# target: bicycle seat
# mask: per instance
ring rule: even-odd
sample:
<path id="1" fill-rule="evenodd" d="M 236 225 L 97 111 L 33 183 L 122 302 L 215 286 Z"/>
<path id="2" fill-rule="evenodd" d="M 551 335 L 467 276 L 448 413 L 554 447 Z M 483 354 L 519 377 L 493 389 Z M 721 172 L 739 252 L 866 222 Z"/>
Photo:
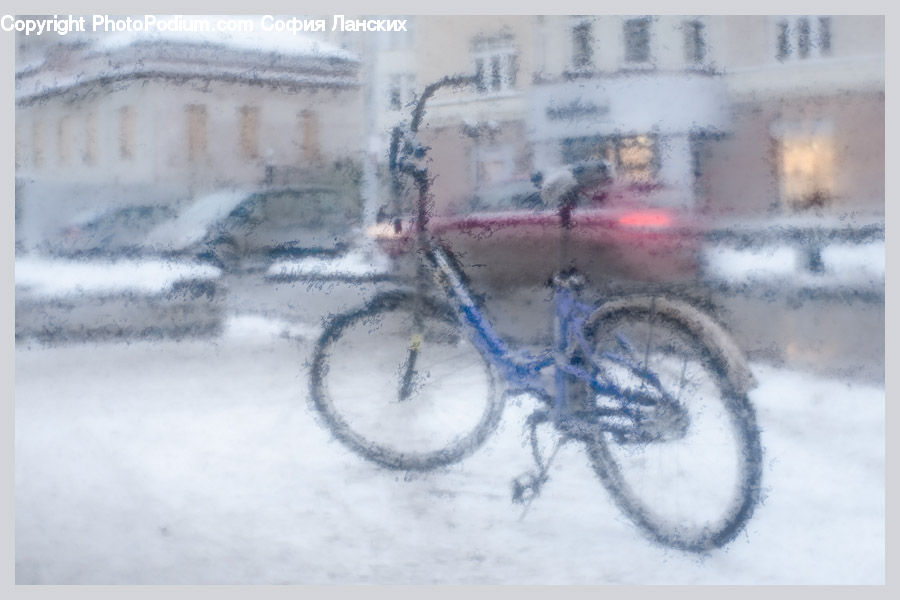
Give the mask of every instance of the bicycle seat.
<path id="1" fill-rule="evenodd" d="M 613 169 L 609 162 L 604 160 L 587 161 L 569 165 L 551 173 L 543 179 L 541 190 L 541 198 L 545 205 L 562 207 L 575 205 L 579 191 L 598 187 L 608 183 L 613 180 Z"/>
<path id="2" fill-rule="evenodd" d="M 579 184 L 570 169 L 563 169 L 550 174 L 544 178 L 540 194 L 542 200 L 546 206 L 559 206 L 565 203 L 579 188 Z"/>

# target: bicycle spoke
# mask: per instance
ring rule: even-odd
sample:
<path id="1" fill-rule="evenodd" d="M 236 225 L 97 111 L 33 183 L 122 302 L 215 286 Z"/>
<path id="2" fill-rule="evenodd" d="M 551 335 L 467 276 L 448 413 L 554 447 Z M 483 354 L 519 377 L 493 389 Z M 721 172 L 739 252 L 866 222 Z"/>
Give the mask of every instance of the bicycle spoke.
<path id="1" fill-rule="evenodd" d="M 401 383 L 398 396 L 400 401 L 402 402 L 408 399 L 412 389 L 412 383 L 415 373 L 415 365 L 418 354 L 418 350 L 419 340 L 415 340 L 411 345 L 408 352 L 407 357 L 402 368 L 403 374 L 401 377 Z"/>
<path id="2" fill-rule="evenodd" d="M 640 366 L 630 367 L 623 364 L 603 365 L 620 389 L 638 389 L 651 394 L 658 388 L 662 394 L 658 405 L 648 405 L 642 421 L 632 426 L 632 432 L 610 433 L 591 450 L 595 467 L 623 510 L 656 538 L 676 546 L 696 549 L 723 544 L 749 514 L 756 493 L 745 482 L 745 478 L 758 472 L 753 466 L 759 455 L 754 446 L 758 441 L 744 420 L 749 410 L 735 408 L 739 401 L 728 397 L 728 389 L 722 386 L 719 372 L 706 363 L 702 342 L 679 324 L 673 323 L 651 302 L 634 309 L 609 314 L 608 321 L 598 323 L 592 335 L 600 356 L 605 348 L 638 347 L 641 354 Z M 644 406 L 637 397 L 632 406 Z"/>
<path id="3" fill-rule="evenodd" d="M 503 405 L 494 390 L 492 373 L 474 346 L 459 334 L 446 309 L 436 310 L 430 302 L 387 296 L 370 307 L 340 320 L 336 331 L 323 335 L 324 343 L 316 355 L 316 364 L 328 367 L 314 367 L 313 389 L 314 399 L 338 437 L 359 453 L 386 466 L 398 468 L 423 469 L 455 461 L 475 448 L 496 424 Z"/>

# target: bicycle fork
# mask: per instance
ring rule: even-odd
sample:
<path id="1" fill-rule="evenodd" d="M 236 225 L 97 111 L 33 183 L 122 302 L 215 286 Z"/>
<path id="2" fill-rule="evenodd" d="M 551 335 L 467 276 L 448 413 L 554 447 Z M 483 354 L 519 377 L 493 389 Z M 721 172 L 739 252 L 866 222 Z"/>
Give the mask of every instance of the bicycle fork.
<path id="1" fill-rule="evenodd" d="M 551 400 L 549 410 L 539 410 L 532 414 L 526 422 L 529 431 L 532 453 L 537 469 L 526 472 L 512 481 L 512 498 L 514 502 L 526 505 L 520 518 L 525 516 L 533 500 L 538 496 L 543 485 L 549 478 L 549 470 L 560 448 L 574 437 L 560 425 L 565 421 L 578 419 L 570 419 L 571 413 L 583 410 L 588 388 L 572 372 L 571 366 L 581 362 L 577 355 L 570 356 L 567 334 L 574 314 L 575 292 L 579 284 L 577 274 L 559 275 L 554 278 L 556 317 L 554 348 L 554 396 Z M 548 421 L 554 425 L 555 442 L 545 461 L 541 454 L 537 431 L 539 425 Z"/>
<path id="2" fill-rule="evenodd" d="M 417 265 L 416 284 L 416 297 L 413 315 L 413 328 L 410 338 L 406 360 L 401 367 L 402 371 L 399 390 L 399 398 L 401 402 L 408 400 L 414 389 L 414 381 L 416 377 L 415 365 L 424 338 L 423 323 L 421 316 L 423 311 L 422 304 L 428 289 L 426 284 L 428 273 L 423 261 L 419 261 Z M 425 246 L 424 232 L 420 227 L 417 232 L 417 242 L 419 249 Z"/>
<path id="3" fill-rule="evenodd" d="M 416 331 L 411 336 L 407 357 L 402 367 L 403 372 L 400 379 L 399 400 L 404 401 L 409 398 L 413 390 L 413 383 L 415 376 L 415 366 L 416 362 L 423 338 L 421 331 Z"/>
<path id="4" fill-rule="evenodd" d="M 564 435 L 557 436 L 555 443 L 546 460 L 542 460 L 539 441 L 537 435 L 537 426 L 550 420 L 550 416 L 547 411 L 539 410 L 534 413 L 528 418 L 526 425 L 529 429 L 531 450 L 537 469 L 528 471 L 517 477 L 512 482 L 512 502 L 525 505 L 520 520 L 526 516 L 532 502 L 540 493 L 542 487 L 549 477 L 549 470 L 560 448 L 569 438 Z"/>

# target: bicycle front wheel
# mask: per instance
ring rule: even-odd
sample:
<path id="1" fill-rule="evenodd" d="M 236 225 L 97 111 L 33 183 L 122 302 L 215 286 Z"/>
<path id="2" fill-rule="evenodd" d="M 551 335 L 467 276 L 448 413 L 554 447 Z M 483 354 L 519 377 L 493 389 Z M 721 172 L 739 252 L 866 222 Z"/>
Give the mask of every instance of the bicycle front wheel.
<path id="1" fill-rule="evenodd" d="M 389 293 L 377 297 L 364 308 L 334 319 L 320 338 L 312 366 L 311 393 L 315 406 L 335 436 L 353 451 L 385 467 L 406 470 L 427 470 L 458 461 L 479 447 L 499 422 L 503 404 L 494 382 L 494 374 L 475 346 L 462 334 L 450 308 L 430 300 L 403 293 Z"/>
<path id="2" fill-rule="evenodd" d="M 744 392 L 727 375 L 723 352 L 698 332 L 695 319 L 671 301 L 646 299 L 613 303 L 612 308 L 601 308 L 592 320 L 587 332 L 595 347 L 594 358 L 620 389 L 641 390 L 649 396 L 664 394 L 684 411 L 667 433 L 665 418 L 656 425 L 658 433 L 629 436 L 621 430 L 607 432 L 588 446 L 592 465 L 622 511 L 653 539 L 665 545 L 689 551 L 702 552 L 725 545 L 737 536 L 752 514 L 758 499 L 761 471 L 761 449 L 754 411 Z M 596 397 L 597 404 L 615 403 L 613 398 Z"/>

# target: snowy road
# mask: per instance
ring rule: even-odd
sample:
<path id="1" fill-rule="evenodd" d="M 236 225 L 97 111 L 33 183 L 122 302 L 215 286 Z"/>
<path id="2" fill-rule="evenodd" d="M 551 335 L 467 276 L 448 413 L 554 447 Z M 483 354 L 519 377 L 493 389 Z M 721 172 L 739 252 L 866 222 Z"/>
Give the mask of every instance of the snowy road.
<path id="1" fill-rule="evenodd" d="M 20 584 L 467 583 L 553 584 L 682 583 L 876 584 L 884 582 L 884 389 L 870 384 L 826 379 L 758 364 L 752 365 L 761 385 L 751 394 L 763 430 L 765 499 L 745 531 L 727 548 L 702 557 L 662 548 L 646 540 L 617 510 L 577 445 L 563 447 L 543 492 L 522 521 L 520 507 L 510 503 L 510 480 L 532 467 L 522 432 L 524 418 L 536 404 L 528 396 L 511 399 L 497 433 L 476 453 L 460 464 L 435 472 L 407 476 L 375 467 L 334 442 L 309 407 L 307 375 L 312 343 L 277 337 L 259 327 L 234 327 L 216 341 L 115 344 L 50 348 L 20 346 L 16 352 L 16 582 Z"/>

